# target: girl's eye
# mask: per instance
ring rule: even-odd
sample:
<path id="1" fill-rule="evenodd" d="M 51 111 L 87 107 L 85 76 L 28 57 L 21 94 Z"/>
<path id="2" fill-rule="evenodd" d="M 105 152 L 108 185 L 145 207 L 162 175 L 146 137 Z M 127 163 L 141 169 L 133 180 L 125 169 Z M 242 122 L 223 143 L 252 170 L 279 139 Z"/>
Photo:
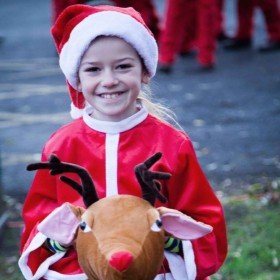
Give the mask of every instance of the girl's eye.
<path id="1" fill-rule="evenodd" d="M 117 68 L 122 69 L 127 69 L 132 67 L 132 65 L 130 64 L 120 64 L 120 66 L 119 64 Z"/>
<path id="2" fill-rule="evenodd" d="M 90 67 L 86 69 L 85 68 L 85 72 L 96 72 L 100 69 L 97 67 Z"/>

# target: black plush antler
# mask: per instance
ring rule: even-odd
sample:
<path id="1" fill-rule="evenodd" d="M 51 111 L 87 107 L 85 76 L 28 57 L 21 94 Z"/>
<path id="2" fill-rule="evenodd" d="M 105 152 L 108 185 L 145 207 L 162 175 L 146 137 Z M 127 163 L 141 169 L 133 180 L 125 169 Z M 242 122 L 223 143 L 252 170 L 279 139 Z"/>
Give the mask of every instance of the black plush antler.
<path id="1" fill-rule="evenodd" d="M 165 180 L 169 179 L 171 176 L 171 174 L 165 172 L 161 172 L 149 171 L 149 168 L 156 162 L 161 158 L 162 154 L 159 152 L 152 156 L 143 163 L 136 166 L 135 169 L 135 173 L 138 181 L 142 189 L 142 192 L 143 198 L 151 203 L 153 206 L 157 197 L 163 204 L 167 201 L 166 197 L 161 194 L 160 192 L 161 186 L 160 182 L 156 181 L 156 179 L 160 179 Z"/>
<path id="2" fill-rule="evenodd" d="M 93 181 L 90 175 L 86 169 L 78 165 L 62 162 L 59 159 L 56 155 L 52 154 L 50 157 L 48 162 L 42 162 L 31 164 L 27 166 L 27 170 L 30 171 L 41 169 L 50 169 L 50 175 L 56 175 L 64 173 L 75 173 L 80 177 L 82 184 L 80 184 L 73 180 L 65 176 L 60 176 L 60 180 L 64 182 L 70 186 L 78 192 L 83 198 L 84 203 L 87 208 L 93 203 L 99 200 Z"/>

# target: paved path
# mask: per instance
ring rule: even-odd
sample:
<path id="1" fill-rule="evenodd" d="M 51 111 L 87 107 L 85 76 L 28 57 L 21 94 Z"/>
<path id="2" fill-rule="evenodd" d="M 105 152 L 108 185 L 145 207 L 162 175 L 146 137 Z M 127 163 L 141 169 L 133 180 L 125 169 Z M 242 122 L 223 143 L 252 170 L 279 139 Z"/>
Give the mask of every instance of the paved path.
<path id="1" fill-rule="evenodd" d="M 194 57 L 179 58 L 176 64 L 174 73 L 168 76 L 158 74 L 152 84 L 152 88 L 156 97 L 160 98 L 176 111 L 180 122 L 193 141 L 202 166 L 215 189 L 228 192 L 238 190 L 245 185 L 263 181 L 270 181 L 280 176 L 280 52 L 263 55 L 258 53 L 254 49 L 235 53 L 227 53 L 220 47 L 217 52 L 218 59 L 216 71 L 208 73 L 200 72 Z M 25 171 L 25 167 L 28 163 L 39 160 L 42 147 L 52 132 L 70 120 L 69 113 L 69 98 L 63 77 L 57 64 L 57 58 L 49 32 L 50 24 L 50 1 L 21 1 L 17 0 L 11 1 L 0 0 L 0 35 L 5 39 L 0 45 L 0 137 L 2 185 L 5 193 L 25 195 L 34 175 Z M 228 0 L 226 11 L 226 26 L 229 33 L 233 32 L 235 26 L 233 0 Z M 265 32 L 261 15 L 257 13 L 256 22 L 255 46 L 265 38 Z M 162 9 L 162 1 L 157 1 L 160 9 Z"/>

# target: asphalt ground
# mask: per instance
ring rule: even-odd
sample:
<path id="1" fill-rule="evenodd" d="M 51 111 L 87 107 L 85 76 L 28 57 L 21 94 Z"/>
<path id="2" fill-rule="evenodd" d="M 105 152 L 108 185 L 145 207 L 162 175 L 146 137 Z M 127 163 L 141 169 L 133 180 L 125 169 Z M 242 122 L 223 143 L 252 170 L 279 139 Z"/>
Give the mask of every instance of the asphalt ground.
<path id="1" fill-rule="evenodd" d="M 258 10 L 255 17 L 256 25 L 252 48 L 236 52 L 227 52 L 219 45 L 217 51 L 217 64 L 215 69 L 209 72 L 201 71 L 194 56 L 178 57 L 172 74 L 166 75 L 158 73 L 151 85 L 155 98 L 170 106 L 177 114 L 179 122 L 192 139 L 201 165 L 216 191 L 227 193 L 243 192 L 250 185 L 260 182 L 271 182 L 280 176 L 280 51 L 263 55 L 256 51 L 257 45 L 267 38 L 262 15 Z M 1 177 L 2 191 L 6 194 L 24 199 L 34 174 L 24 170 L 27 164 L 39 160 L 43 145 L 52 133 L 62 125 L 70 121 L 69 109 L 70 103 L 64 79 L 58 66 L 57 57 L 49 30 L 51 23 L 51 12 L 50 1 L 38 1 L 34 0 L 24 1 L 15 0 L 11 1 L 0 0 L 0 125 Z M 228 34 L 233 34 L 236 25 L 234 0 L 227 0 L 225 12 L 226 20 L 225 27 Z M 160 13 L 163 8 L 163 1 L 158 0 L 157 3 Z"/>

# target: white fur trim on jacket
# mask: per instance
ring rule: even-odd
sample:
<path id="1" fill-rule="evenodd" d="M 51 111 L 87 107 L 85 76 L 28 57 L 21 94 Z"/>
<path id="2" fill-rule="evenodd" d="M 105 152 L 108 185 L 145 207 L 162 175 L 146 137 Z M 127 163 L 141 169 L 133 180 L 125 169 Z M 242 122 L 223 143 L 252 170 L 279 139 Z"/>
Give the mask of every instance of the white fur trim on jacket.
<path id="1" fill-rule="evenodd" d="M 33 274 L 31 270 L 28 265 L 28 259 L 31 252 L 41 247 L 47 238 L 45 235 L 40 232 L 38 232 L 35 236 L 26 250 L 22 254 L 18 262 L 19 267 L 25 279 L 30 280 L 37 280 L 43 278 L 49 280 L 86 280 L 88 279 L 85 274 L 67 275 L 59 273 L 55 271 L 50 270 L 49 267 L 60 259 L 65 255 L 65 252 L 55 254 L 48 258 L 38 267 L 37 271 Z"/>
<path id="2" fill-rule="evenodd" d="M 184 279 L 185 280 L 194 280 L 196 279 L 197 271 L 194 256 L 194 252 L 192 247 L 192 243 L 189 241 L 182 241 L 183 246 L 184 260 L 181 256 L 174 253 L 169 252 L 165 250 L 164 254 L 168 262 L 172 277 L 168 279 L 180 280 Z"/>

